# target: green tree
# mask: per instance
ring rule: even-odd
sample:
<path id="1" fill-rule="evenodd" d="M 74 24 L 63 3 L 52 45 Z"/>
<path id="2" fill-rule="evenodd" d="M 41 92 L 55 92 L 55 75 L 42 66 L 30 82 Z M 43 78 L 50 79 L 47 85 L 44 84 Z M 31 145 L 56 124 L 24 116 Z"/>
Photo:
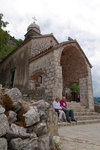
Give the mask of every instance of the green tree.
<path id="1" fill-rule="evenodd" d="M 4 14 L 0 13 L 0 28 L 8 26 L 6 25 L 10 23 L 7 22 L 5 22 L 2 20 L 3 16 L 3 15 Z"/>
<path id="2" fill-rule="evenodd" d="M 23 42 L 21 39 L 18 40 L 13 37 L 9 34 L 9 32 L 3 30 L 2 28 L 7 26 L 8 22 L 5 22 L 1 19 L 3 18 L 3 14 L 1 12 L 0 14 L 0 61 L 3 59 L 10 53 L 18 46 Z"/>
<path id="3" fill-rule="evenodd" d="M 75 83 L 70 86 L 70 90 L 77 93 L 78 95 L 80 92 L 78 85 Z"/>

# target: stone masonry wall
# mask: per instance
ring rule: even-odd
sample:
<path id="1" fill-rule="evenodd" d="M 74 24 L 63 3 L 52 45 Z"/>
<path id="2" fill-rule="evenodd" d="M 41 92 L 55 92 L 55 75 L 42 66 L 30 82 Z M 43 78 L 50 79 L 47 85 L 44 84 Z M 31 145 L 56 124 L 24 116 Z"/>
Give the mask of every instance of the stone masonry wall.
<path id="1" fill-rule="evenodd" d="M 91 70 L 89 66 L 88 65 L 87 63 L 88 72 L 88 76 L 84 78 L 82 78 L 79 80 L 80 92 L 80 100 L 81 104 L 87 107 L 92 111 L 94 111 L 94 105 L 93 94 L 92 83 Z"/>
<path id="2" fill-rule="evenodd" d="M 58 117 L 53 107 L 48 103 L 44 100 L 37 101 L 33 100 L 27 102 L 22 99 L 22 93 L 16 88 L 9 89 L 5 89 L 1 87 L 0 90 L 0 150 L 55 150 L 55 145 L 53 140 L 53 136 L 58 136 Z"/>
<path id="3" fill-rule="evenodd" d="M 40 87 L 36 87 L 35 89 L 33 85 L 33 88 L 34 89 L 32 89 L 32 85 L 30 85 L 31 81 L 32 83 L 31 76 L 33 75 L 37 72 L 43 71 L 41 72 L 45 73 L 41 76 L 43 76 L 43 83 L 41 88 L 43 89 L 44 87 L 44 93 L 42 97 L 42 98 L 51 100 L 53 97 L 54 90 L 55 86 L 55 64 L 54 57 L 54 53 L 53 51 L 49 53 L 40 58 L 35 60 L 36 61 L 31 62 L 29 66 L 29 67 L 29 90 L 31 86 L 31 92 L 32 91 L 33 91 L 34 94 L 34 90 L 38 89 L 37 90 L 37 91 L 40 90 Z"/>
<path id="4" fill-rule="evenodd" d="M 55 46 L 57 44 L 56 40 L 53 40 L 55 39 L 51 36 L 50 36 L 46 37 L 48 36 L 44 37 L 40 36 L 42 37 L 34 39 L 32 41 L 31 54 L 32 58 L 33 57 L 43 51 L 47 49 L 52 46 Z"/>
<path id="5" fill-rule="evenodd" d="M 79 79 L 79 83 L 80 93 L 80 101 L 81 105 L 86 106 L 88 108 L 89 107 L 88 100 L 88 77 L 84 77 L 84 78 Z"/>
<path id="6" fill-rule="evenodd" d="M 10 86 L 11 80 L 12 71 L 15 70 L 14 86 L 15 87 L 19 87 L 17 88 L 21 89 L 21 91 L 25 90 L 27 91 L 28 78 L 28 74 L 29 66 L 28 60 L 30 56 L 30 53 L 31 41 L 27 43 L 21 47 L 15 52 L 8 57 L 4 62 L 0 64 L 0 84 L 1 82 L 3 86 Z"/>

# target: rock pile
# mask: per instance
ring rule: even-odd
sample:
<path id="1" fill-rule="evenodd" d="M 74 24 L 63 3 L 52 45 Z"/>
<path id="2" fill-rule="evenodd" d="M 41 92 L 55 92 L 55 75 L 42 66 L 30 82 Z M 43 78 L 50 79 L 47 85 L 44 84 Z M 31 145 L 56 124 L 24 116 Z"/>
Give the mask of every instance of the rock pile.
<path id="1" fill-rule="evenodd" d="M 57 117 L 57 116 L 51 105 L 43 100 L 42 100 L 35 102 L 27 102 L 23 101 L 22 97 L 22 93 L 16 88 L 8 89 L 3 89 L 1 86 L 0 89 L 0 150 L 53 150 L 53 136 L 58 134 Z"/>

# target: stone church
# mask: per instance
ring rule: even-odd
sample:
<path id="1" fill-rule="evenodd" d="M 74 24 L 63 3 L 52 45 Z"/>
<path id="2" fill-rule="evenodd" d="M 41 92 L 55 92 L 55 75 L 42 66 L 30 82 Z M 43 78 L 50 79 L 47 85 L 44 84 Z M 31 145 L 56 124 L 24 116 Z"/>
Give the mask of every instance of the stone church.
<path id="1" fill-rule="evenodd" d="M 94 109 L 93 93 L 92 88 L 91 69 L 92 67 L 89 61 L 80 46 L 77 41 L 70 38 L 69 40 L 61 43 L 59 43 L 53 34 L 48 34 L 42 35 L 40 29 L 40 28 L 34 21 L 33 23 L 29 25 L 27 29 L 27 33 L 25 35 L 25 39 L 22 44 L 13 51 L 4 59 L 0 63 L 0 83 L 4 86 L 14 87 L 18 87 L 24 94 L 27 94 L 33 96 L 33 98 L 41 99 L 42 98 L 49 101 L 53 100 L 57 96 L 61 98 L 66 88 L 68 88 L 74 83 L 75 83 L 79 86 L 80 92 L 80 101 L 81 105 L 85 105 L 88 108 L 92 110 Z"/>

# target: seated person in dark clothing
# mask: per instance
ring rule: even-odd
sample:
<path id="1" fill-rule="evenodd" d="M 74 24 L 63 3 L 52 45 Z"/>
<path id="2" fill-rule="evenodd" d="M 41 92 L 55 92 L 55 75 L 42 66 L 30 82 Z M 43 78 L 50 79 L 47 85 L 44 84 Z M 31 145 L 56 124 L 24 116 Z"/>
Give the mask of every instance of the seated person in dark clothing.
<path id="1" fill-rule="evenodd" d="M 65 112 L 66 118 L 67 121 L 70 122 L 69 115 L 71 117 L 71 121 L 73 121 L 78 122 L 74 119 L 74 115 L 73 110 L 67 108 L 67 105 L 65 95 L 64 97 L 63 95 L 62 100 L 60 100 L 60 106 L 61 106 L 63 111 Z"/>

